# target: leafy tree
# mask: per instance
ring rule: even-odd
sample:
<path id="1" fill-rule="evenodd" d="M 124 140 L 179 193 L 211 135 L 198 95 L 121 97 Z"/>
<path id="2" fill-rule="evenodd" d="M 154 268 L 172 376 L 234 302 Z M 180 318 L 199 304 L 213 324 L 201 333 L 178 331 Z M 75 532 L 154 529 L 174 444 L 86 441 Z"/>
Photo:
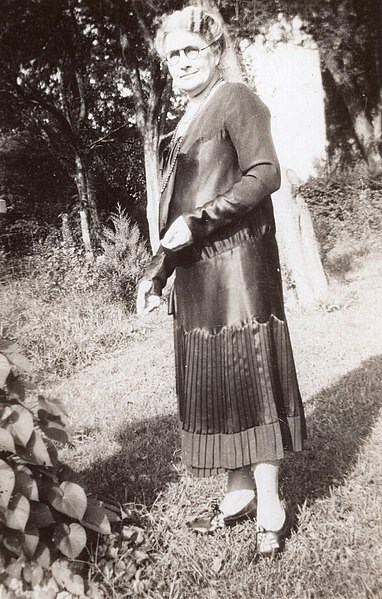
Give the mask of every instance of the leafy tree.
<path id="1" fill-rule="evenodd" d="M 99 26 L 80 0 L 58 0 L 54 3 L 47 0 L 27 1 L 21 4 L 15 0 L 7 0 L 0 16 L 0 71 L 3 81 L 0 97 L 3 117 L 1 124 L 3 130 L 18 125 L 33 127 L 43 139 L 75 183 L 79 208 L 90 210 L 94 231 L 100 228 L 95 194 L 94 173 L 94 155 L 97 149 L 114 141 L 129 124 L 128 116 L 131 104 L 119 74 L 118 60 L 110 51 L 109 40 L 103 36 L 106 30 Z"/>
<path id="2" fill-rule="evenodd" d="M 154 48 L 154 36 L 161 15 L 165 12 L 181 8 L 185 3 L 178 0 L 157 1 L 151 0 L 132 0 L 128 2 L 124 0 L 109 0 L 95 5 L 89 0 L 88 5 L 99 22 L 103 22 L 109 30 L 110 39 L 114 39 L 114 53 L 117 43 L 122 59 L 122 74 L 126 86 L 130 91 L 135 113 L 134 121 L 142 141 L 144 160 L 147 200 L 147 216 L 151 245 L 154 252 L 159 243 L 157 228 L 157 213 L 159 198 L 159 179 L 158 148 L 165 125 L 165 118 L 170 105 L 171 89 L 167 69 L 161 62 Z"/>
<path id="3" fill-rule="evenodd" d="M 223 14 L 237 37 L 246 37 L 253 38 L 256 34 L 265 32 L 270 23 L 277 21 L 280 12 L 292 18 L 298 15 L 302 20 L 305 31 L 312 35 L 319 48 L 323 70 L 327 72 L 346 111 L 361 152 L 371 170 L 376 173 L 382 173 L 381 137 L 382 129 L 382 54 L 380 32 L 382 17 L 382 8 L 379 0 L 365 0 L 361 2 L 354 0 L 312 0 L 308 3 L 302 0 L 261 0 L 263 2 L 238 0 L 221 0 L 219 4 Z"/>

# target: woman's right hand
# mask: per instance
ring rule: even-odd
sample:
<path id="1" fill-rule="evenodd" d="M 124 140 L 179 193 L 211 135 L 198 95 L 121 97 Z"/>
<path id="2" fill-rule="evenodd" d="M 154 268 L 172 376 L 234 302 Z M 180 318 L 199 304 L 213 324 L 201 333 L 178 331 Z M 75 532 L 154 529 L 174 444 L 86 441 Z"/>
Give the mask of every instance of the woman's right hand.
<path id="1" fill-rule="evenodd" d="M 136 305 L 137 315 L 146 315 L 155 309 L 159 307 L 160 303 L 160 296 L 150 293 L 152 289 L 152 281 L 143 278 L 138 287 Z"/>

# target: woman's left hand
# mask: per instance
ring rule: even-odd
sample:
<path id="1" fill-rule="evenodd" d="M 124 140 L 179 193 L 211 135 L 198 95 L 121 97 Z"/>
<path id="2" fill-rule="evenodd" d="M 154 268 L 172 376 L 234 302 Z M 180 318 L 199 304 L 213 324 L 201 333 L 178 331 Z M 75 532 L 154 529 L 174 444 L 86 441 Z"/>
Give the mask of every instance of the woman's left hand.
<path id="1" fill-rule="evenodd" d="M 162 240 L 161 239 L 161 244 L 164 248 L 175 251 L 187 246 L 192 243 L 192 233 L 182 215 L 174 221 L 165 234 Z"/>

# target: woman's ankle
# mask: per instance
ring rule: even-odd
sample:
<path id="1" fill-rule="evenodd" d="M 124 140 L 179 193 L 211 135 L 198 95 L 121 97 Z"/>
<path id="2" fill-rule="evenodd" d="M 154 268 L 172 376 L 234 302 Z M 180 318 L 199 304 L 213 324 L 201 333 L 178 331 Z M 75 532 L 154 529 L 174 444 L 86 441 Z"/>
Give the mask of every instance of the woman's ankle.
<path id="1" fill-rule="evenodd" d="M 255 485 L 252 471 L 250 467 L 245 467 L 235 470 L 229 471 L 228 475 L 227 486 L 227 493 L 244 490 L 249 490 L 253 491 Z"/>
<path id="2" fill-rule="evenodd" d="M 254 499 L 255 495 L 254 489 L 243 489 L 239 490 L 227 492 L 220 505 L 219 508 L 225 517 L 234 515 L 240 512 Z"/>
<path id="3" fill-rule="evenodd" d="M 280 530 L 284 524 L 286 516 L 285 509 L 280 499 L 278 497 L 272 501 L 262 502 L 258 500 L 257 511 L 257 525 L 267 530 L 276 531 Z"/>

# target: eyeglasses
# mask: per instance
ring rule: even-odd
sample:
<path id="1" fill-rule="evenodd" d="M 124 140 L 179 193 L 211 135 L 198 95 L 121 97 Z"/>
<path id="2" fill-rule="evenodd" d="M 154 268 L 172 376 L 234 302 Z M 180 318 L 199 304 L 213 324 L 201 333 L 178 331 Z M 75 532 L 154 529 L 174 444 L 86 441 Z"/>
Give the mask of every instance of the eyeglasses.
<path id="1" fill-rule="evenodd" d="M 181 55 L 182 54 L 187 58 L 191 60 L 196 60 L 199 56 L 202 51 L 210 47 L 216 43 L 219 38 L 210 44 L 202 48 L 199 48 L 195 46 L 188 46 L 182 49 L 174 50 L 166 54 L 166 62 L 171 65 L 175 65 L 179 63 Z"/>

